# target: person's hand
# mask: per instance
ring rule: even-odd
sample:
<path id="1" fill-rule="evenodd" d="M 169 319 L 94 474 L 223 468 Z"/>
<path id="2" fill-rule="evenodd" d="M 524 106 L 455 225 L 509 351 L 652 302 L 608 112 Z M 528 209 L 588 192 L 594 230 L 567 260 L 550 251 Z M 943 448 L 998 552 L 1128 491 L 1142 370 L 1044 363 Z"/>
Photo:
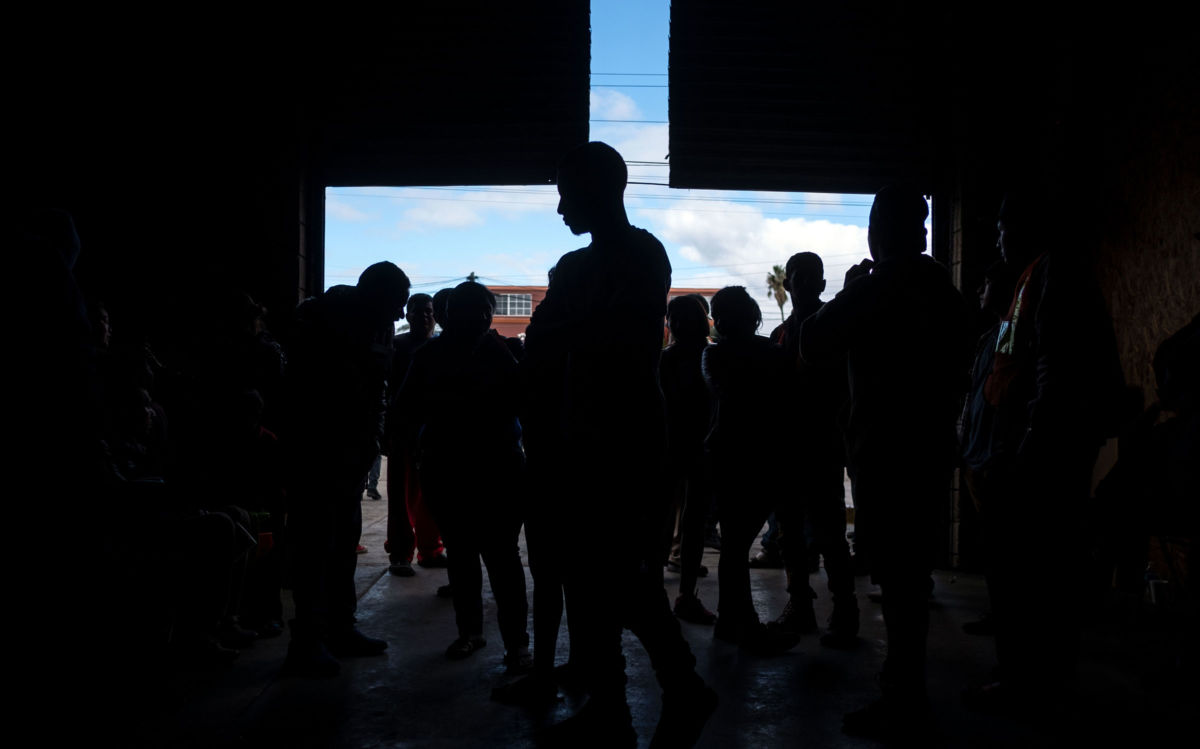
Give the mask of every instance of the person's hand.
<path id="1" fill-rule="evenodd" d="M 869 274 L 874 266 L 874 261 L 870 259 L 866 259 L 849 268 L 845 275 L 844 282 L 844 286 L 849 286 L 852 282 Z"/>

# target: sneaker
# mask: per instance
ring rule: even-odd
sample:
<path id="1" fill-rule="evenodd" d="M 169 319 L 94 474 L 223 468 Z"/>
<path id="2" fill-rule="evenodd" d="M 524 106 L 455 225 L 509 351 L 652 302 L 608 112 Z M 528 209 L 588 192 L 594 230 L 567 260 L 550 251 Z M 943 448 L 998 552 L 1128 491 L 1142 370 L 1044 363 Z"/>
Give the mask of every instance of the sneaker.
<path id="1" fill-rule="evenodd" d="M 860 625 L 860 618 L 856 600 L 851 598 L 844 600 L 835 600 L 834 607 L 828 622 L 828 631 L 819 639 L 823 646 L 835 649 L 847 649 L 855 647 L 858 642 L 858 633 Z"/>
<path id="2" fill-rule="evenodd" d="M 715 528 L 706 532 L 703 543 L 704 547 L 720 551 L 721 547 L 721 537 L 719 532 Z"/>
<path id="3" fill-rule="evenodd" d="M 531 707 L 553 703 L 559 699 L 558 688 L 554 679 L 548 675 L 536 672 L 503 686 L 494 688 L 491 693 L 491 700 L 508 705 Z"/>
<path id="4" fill-rule="evenodd" d="M 286 676 L 321 678 L 330 678 L 336 676 L 340 671 L 340 664 L 333 656 L 323 643 L 319 641 L 300 641 L 293 639 L 289 644 L 287 656 L 285 660 L 282 673 Z"/>
<path id="5" fill-rule="evenodd" d="M 252 646 L 258 636 L 257 632 L 242 626 L 236 615 L 224 618 L 218 627 L 218 640 L 223 647 L 236 650 Z"/>
<path id="6" fill-rule="evenodd" d="M 192 636 L 182 636 L 171 645 L 171 654 L 177 663 L 185 668 L 203 670 L 228 668 L 241 654 L 238 650 L 224 646 L 214 637 L 200 634 Z"/>
<path id="7" fill-rule="evenodd" d="M 903 706 L 885 698 L 881 698 L 864 708 L 844 715 L 842 731 L 847 734 L 885 742 L 894 741 L 927 745 L 932 737 L 933 729 L 932 719 L 927 701 L 906 700 Z"/>
<path id="8" fill-rule="evenodd" d="M 506 652 L 503 658 L 503 663 L 506 668 L 506 673 L 511 674 L 525 674 L 531 672 L 533 665 L 533 659 L 528 647 L 522 647 Z"/>
<path id="9" fill-rule="evenodd" d="M 364 554 L 368 553 L 368 548 L 362 544 L 358 544 L 356 548 L 356 554 Z"/>
<path id="10" fill-rule="evenodd" d="M 326 638 L 325 644 L 330 652 L 337 657 L 348 657 L 371 656 L 382 654 L 388 648 L 388 644 L 385 640 L 368 637 L 356 628 L 352 627 L 344 631 Z"/>
<path id="11" fill-rule="evenodd" d="M 689 596 L 681 595 L 676 598 L 673 611 L 676 617 L 683 621 L 704 625 L 714 625 L 717 619 L 716 615 L 705 607 L 698 597 L 693 595 Z"/>
<path id="12" fill-rule="evenodd" d="M 577 666 L 573 662 L 569 661 L 554 667 L 554 677 L 557 684 L 565 690 L 570 692 L 574 692 L 582 690 L 584 686 L 583 676 Z"/>
<path id="13" fill-rule="evenodd" d="M 389 569 L 389 573 L 394 576 L 405 577 L 411 577 L 415 576 L 415 571 L 410 561 L 401 561 L 390 564 Z"/>
<path id="14" fill-rule="evenodd" d="M 448 566 L 448 559 L 445 553 L 440 553 L 431 557 L 423 558 L 418 560 L 418 565 L 424 568 L 444 568 Z"/>
<path id="15" fill-rule="evenodd" d="M 446 584 L 438 587 L 436 591 L 436 597 L 444 599 L 449 599 L 453 597 L 453 592 L 450 584 Z"/>
<path id="16" fill-rule="evenodd" d="M 378 490 L 374 488 L 368 488 L 365 493 L 370 499 L 375 500 L 382 500 L 382 495 Z"/>
<path id="17" fill-rule="evenodd" d="M 744 649 L 755 655 L 764 656 L 771 656 L 780 655 L 792 649 L 799 643 L 800 635 L 789 631 L 759 624 L 743 631 L 739 644 Z"/>
<path id="18" fill-rule="evenodd" d="M 697 679 L 698 684 L 689 689 L 664 692 L 662 702 L 662 712 L 654 734 L 649 745 L 651 749 L 672 749 L 693 746 L 699 739 L 707 721 L 716 710 L 719 700 L 716 692 Z"/>
<path id="19" fill-rule="evenodd" d="M 474 635 L 476 636 L 461 637 L 457 639 L 448 646 L 445 654 L 448 659 L 453 660 L 461 660 L 467 658 L 486 645 L 486 641 L 482 636 Z"/>
<path id="20" fill-rule="evenodd" d="M 576 749 L 580 747 L 601 747 L 617 749 L 637 746 L 637 735 L 633 727 L 630 710 L 627 704 L 619 702 L 609 705 L 599 703 L 594 699 L 590 699 L 575 715 L 545 729 L 536 743 L 538 747 L 562 747 L 566 749 Z"/>
<path id="21" fill-rule="evenodd" d="M 811 599 L 797 605 L 794 597 L 789 597 L 788 601 L 779 617 L 770 624 L 770 628 L 779 630 L 783 632 L 797 636 L 816 633 L 818 629 L 814 610 Z"/>
<path id="22" fill-rule="evenodd" d="M 780 569 L 784 567 L 784 563 L 781 555 L 768 553 L 764 551 L 760 551 L 753 556 L 749 561 L 749 567 L 757 569 Z"/>
<path id="23" fill-rule="evenodd" d="M 962 631 L 966 634 L 980 636 L 994 636 L 996 631 L 994 618 L 989 614 L 983 614 L 978 620 L 966 622 L 962 626 Z"/>

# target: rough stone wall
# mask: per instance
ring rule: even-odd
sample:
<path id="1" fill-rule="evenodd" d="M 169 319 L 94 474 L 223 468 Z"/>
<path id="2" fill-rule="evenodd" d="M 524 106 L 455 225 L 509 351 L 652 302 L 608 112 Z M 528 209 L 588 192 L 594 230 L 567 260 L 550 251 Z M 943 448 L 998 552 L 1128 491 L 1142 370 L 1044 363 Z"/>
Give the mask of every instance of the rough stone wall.
<path id="1" fill-rule="evenodd" d="M 1097 273 L 1112 314 L 1126 382 L 1143 388 L 1147 403 L 1155 400 L 1152 357 L 1160 342 L 1200 312 L 1200 109 L 1197 105 L 1195 78 L 1159 78 L 1156 98 L 1140 96 L 1124 104 L 1138 113 L 1109 127 L 1107 142 L 1113 167 L 1104 178 Z"/>

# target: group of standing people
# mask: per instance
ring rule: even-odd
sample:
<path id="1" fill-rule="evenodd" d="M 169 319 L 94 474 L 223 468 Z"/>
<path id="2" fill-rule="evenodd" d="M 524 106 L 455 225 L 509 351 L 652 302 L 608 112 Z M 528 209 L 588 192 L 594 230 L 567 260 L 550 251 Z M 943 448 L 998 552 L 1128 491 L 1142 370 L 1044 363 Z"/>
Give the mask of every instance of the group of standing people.
<path id="1" fill-rule="evenodd" d="M 1020 545 L 1045 541 L 1046 512 L 1068 525 L 1109 424 L 1094 406 L 1120 376 L 1102 299 L 1062 275 L 1067 263 L 1042 249 L 1037 213 L 1018 196 L 1005 203 L 1000 225 L 1003 276 L 1015 279 L 1012 290 L 997 283 L 987 302 L 1003 319 L 979 346 L 970 382 L 970 315 L 946 268 L 925 254 L 928 204 L 918 190 L 893 185 L 875 195 L 868 235 L 871 257 L 850 269 L 842 292 L 826 303 L 821 257 L 799 252 L 785 266 L 794 313 L 767 338 L 756 334 L 763 318 L 744 287 L 725 287 L 711 299 L 714 344 L 702 300 L 683 296 L 667 303 L 671 269 L 661 242 L 629 222 L 622 200 L 627 175 L 621 155 L 603 143 L 589 143 L 569 153 L 558 167 L 559 213 L 573 234 L 591 234 L 591 244 L 561 257 L 520 347 L 490 331 L 495 300 L 484 286 L 468 281 L 449 292 L 441 336 L 431 339 L 433 299 L 409 295 L 408 278 L 390 262 L 368 267 L 356 287 L 337 287 L 300 307 L 304 330 L 291 364 L 292 392 L 305 415 L 292 426 L 297 612 L 288 666 L 301 673 L 334 673 L 338 656 L 380 653 L 387 645 L 354 629 L 353 569 L 362 483 L 387 423 L 390 458 L 409 498 L 420 492 L 447 550 L 458 632 L 446 655 L 465 658 L 483 646 L 481 558 L 496 596 L 507 666 L 530 675 L 496 691 L 496 699 L 520 704 L 552 697 L 565 672 L 590 695 L 581 712 L 549 730 L 550 741 L 624 746 L 637 743 L 626 698 L 621 630 L 630 628 L 647 650 L 663 692 L 663 712 L 652 746 L 691 746 L 716 707 L 717 695 L 701 680 L 678 620 L 715 624 L 715 636 L 763 655 L 785 651 L 816 626 L 808 577 L 808 543 L 824 557 L 834 609 L 823 644 L 846 647 L 857 641 L 859 614 L 846 532 L 843 471 L 850 476 L 856 512 L 856 541 L 881 592 L 888 645 L 878 701 L 844 718 L 848 733 L 886 737 L 920 732 L 929 718 L 925 671 L 929 587 L 942 511 L 960 451 L 956 427 L 965 391 L 968 481 L 1002 543 L 993 547 L 1005 573 L 991 576 L 1002 680 L 972 698 L 993 703 L 1000 694 L 1042 693 L 1069 670 L 1070 599 L 1013 592 L 1029 563 Z M 748 561 L 752 541 L 772 511 L 781 525 L 790 599 L 779 620 L 762 624 L 751 601 Z M 695 594 L 711 486 L 723 535 L 716 617 Z M 665 529 L 675 503 L 682 507 L 681 585 L 673 610 L 664 589 Z M 524 575 L 516 544 L 524 524 L 534 580 L 534 653 L 530 655 Z M 388 529 L 402 567 L 412 559 L 413 504 Z M 554 668 L 554 650 L 564 607 L 572 646 L 567 667 Z M 392 326 L 407 305 L 413 332 L 401 357 L 392 344 Z M 1062 631 L 1053 639 L 1029 631 L 1049 610 Z M 440 555 L 435 534 L 418 553 Z M 673 342 L 662 350 L 664 314 Z"/>

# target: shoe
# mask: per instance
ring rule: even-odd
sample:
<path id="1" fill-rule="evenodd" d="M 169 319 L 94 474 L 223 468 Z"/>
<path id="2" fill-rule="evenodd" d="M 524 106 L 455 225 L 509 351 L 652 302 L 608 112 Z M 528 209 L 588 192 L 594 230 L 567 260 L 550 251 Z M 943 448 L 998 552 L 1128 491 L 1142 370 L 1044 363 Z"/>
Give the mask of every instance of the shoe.
<path id="1" fill-rule="evenodd" d="M 676 617 L 683 621 L 704 625 L 714 625 L 717 619 L 716 615 L 705 607 L 698 597 L 681 595 L 676 598 L 673 611 Z"/>
<path id="2" fill-rule="evenodd" d="M 590 699 L 575 715 L 549 727 L 542 732 L 536 745 L 540 747 L 561 747 L 565 749 L 576 749 L 580 747 L 602 747 L 615 749 L 637 747 L 637 735 L 633 727 L 629 706 L 622 701 L 610 705 L 600 704 L 594 699 Z"/>
<path id="3" fill-rule="evenodd" d="M 222 645 L 216 637 L 205 635 L 194 635 L 181 638 L 172 644 L 171 654 L 179 665 L 185 668 L 203 670 L 228 668 L 240 655 L 240 651 Z"/>
<path id="4" fill-rule="evenodd" d="M 336 676 L 340 671 L 340 664 L 333 656 L 323 643 L 319 641 L 298 641 L 294 639 L 289 644 L 287 656 L 285 660 L 282 673 L 286 676 L 321 678 L 330 678 Z"/>
<path id="5" fill-rule="evenodd" d="M 966 622 L 962 626 L 962 631 L 966 634 L 980 636 L 994 636 L 996 632 L 995 627 L 995 622 L 991 615 L 984 613 L 978 620 Z"/>
<path id="6" fill-rule="evenodd" d="M 424 558 L 418 560 L 418 565 L 424 568 L 444 568 L 448 566 L 448 559 L 445 553 L 440 553 L 432 557 Z"/>
<path id="7" fill-rule="evenodd" d="M 714 527 L 714 529 L 706 533 L 703 543 L 704 547 L 719 550 L 721 549 L 721 537 L 719 532 Z"/>
<path id="8" fill-rule="evenodd" d="M 452 642 L 446 651 L 446 657 L 451 660 L 461 660 L 467 658 L 480 649 L 486 646 L 486 640 L 481 636 L 477 636 L 461 637 Z"/>
<path id="9" fill-rule="evenodd" d="M 339 658 L 346 657 L 372 656 L 381 654 L 387 649 L 388 644 L 385 640 L 368 637 L 356 628 L 352 627 L 342 632 L 325 638 L 325 644 L 330 652 Z"/>
<path id="10" fill-rule="evenodd" d="M 403 561 L 390 564 L 389 569 L 389 573 L 394 576 L 405 577 L 411 577 L 415 576 L 415 571 L 411 563 L 407 561 Z"/>
<path id="11" fill-rule="evenodd" d="M 503 663 L 506 668 L 506 673 L 511 675 L 526 674 L 532 670 L 533 664 L 533 659 L 528 647 L 523 646 L 514 650 L 510 650 L 505 653 L 503 657 Z"/>
<path id="12" fill-rule="evenodd" d="M 366 491 L 366 495 L 373 500 L 382 500 L 382 495 L 377 489 L 369 488 Z"/>
<path id="13" fill-rule="evenodd" d="M 771 554 L 761 551 L 749 560 L 749 567 L 757 569 L 780 569 L 784 567 L 783 558 L 777 554 Z"/>
<path id="14" fill-rule="evenodd" d="M 264 619 L 266 620 L 250 622 L 245 626 L 257 633 L 258 639 L 268 639 L 280 636 L 284 630 L 283 623 L 278 619 Z"/>
<path id="15" fill-rule="evenodd" d="M 818 630 L 815 613 L 811 599 L 803 603 L 797 604 L 794 597 L 790 597 L 779 617 L 770 623 L 769 627 L 799 637 L 800 635 L 815 634 Z"/>
<path id="16" fill-rule="evenodd" d="M 962 692 L 963 706 L 972 711 L 990 715 L 1005 715 L 1028 714 L 1039 706 L 1044 707 L 1053 700 L 1031 700 L 1028 692 L 1024 693 L 1003 681 L 997 681 L 985 685 L 969 687 Z"/>
<path id="17" fill-rule="evenodd" d="M 356 548 L 356 554 L 364 554 L 368 553 L 368 548 L 362 544 L 358 544 Z"/>
<path id="18" fill-rule="evenodd" d="M 933 724 L 927 700 L 906 700 L 902 706 L 884 697 L 864 708 L 844 715 L 842 729 L 845 734 L 883 741 L 898 741 L 927 745 L 933 733 Z"/>
<path id="19" fill-rule="evenodd" d="M 666 571 L 672 573 L 679 574 L 683 571 L 681 565 L 676 561 L 668 560 L 665 566 Z M 697 577 L 707 577 L 709 574 L 709 569 L 704 565 L 699 565 L 696 571 Z"/>
<path id="20" fill-rule="evenodd" d="M 859 641 L 857 637 L 860 625 L 860 617 L 856 600 L 852 597 L 847 599 L 834 601 L 834 607 L 828 622 L 828 630 L 820 639 L 822 646 L 834 649 L 850 649 L 856 646 Z"/>
<path id="21" fill-rule="evenodd" d="M 568 692 L 574 692 L 582 690 L 584 683 L 579 668 L 569 660 L 567 662 L 557 666 L 554 669 L 554 678 L 558 685 Z"/>
<path id="22" fill-rule="evenodd" d="M 503 686 L 494 688 L 491 693 L 491 700 L 502 704 L 518 706 L 532 707 L 554 703 L 559 699 L 557 683 L 550 675 L 540 674 L 536 672 Z"/>
<path id="23" fill-rule="evenodd" d="M 450 584 L 444 584 L 446 585 L 439 586 L 436 591 L 436 597 L 444 599 L 449 599 L 453 597 L 453 592 Z"/>
<path id="24" fill-rule="evenodd" d="M 218 641 L 223 647 L 231 649 L 239 649 L 251 647 L 258 636 L 257 632 L 242 626 L 235 615 L 224 619 L 218 627 Z"/>
<path id="25" fill-rule="evenodd" d="M 741 648 L 755 655 L 764 656 L 771 656 L 780 655 L 794 648 L 801 639 L 799 634 L 778 628 L 755 623 L 755 625 L 743 629 L 738 643 Z"/>
<path id="26" fill-rule="evenodd" d="M 707 721 L 716 710 L 719 701 L 717 693 L 697 679 L 697 684 L 692 688 L 663 693 L 662 712 L 654 734 L 649 745 L 651 749 L 675 749 L 693 746 L 699 739 Z"/>

